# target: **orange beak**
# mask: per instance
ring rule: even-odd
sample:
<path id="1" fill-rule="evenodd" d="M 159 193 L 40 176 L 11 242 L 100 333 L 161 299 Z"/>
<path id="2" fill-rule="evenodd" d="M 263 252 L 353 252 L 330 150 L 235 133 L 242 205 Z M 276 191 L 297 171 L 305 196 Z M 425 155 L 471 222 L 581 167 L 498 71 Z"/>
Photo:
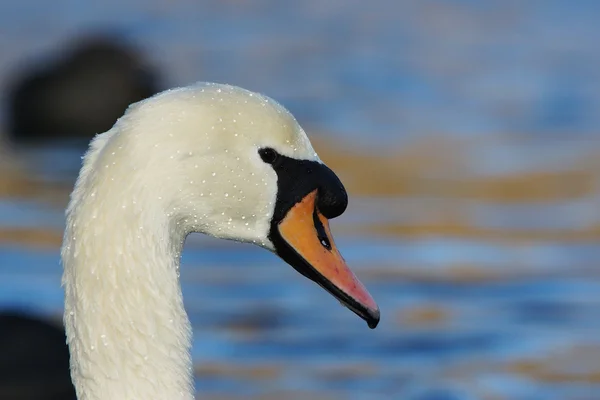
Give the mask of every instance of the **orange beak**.
<path id="1" fill-rule="evenodd" d="M 307 195 L 290 209 L 278 225 L 278 231 L 281 237 L 299 258 L 282 257 L 302 274 L 317 283 L 334 296 L 343 304 L 366 321 L 370 328 L 375 328 L 379 322 L 380 316 L 379 308 L 367 290 L 349 268 L 335 245 L 330 230 L 328 221 L 319 211 L 316 204 L 318 190 L 314 190 Z"/>

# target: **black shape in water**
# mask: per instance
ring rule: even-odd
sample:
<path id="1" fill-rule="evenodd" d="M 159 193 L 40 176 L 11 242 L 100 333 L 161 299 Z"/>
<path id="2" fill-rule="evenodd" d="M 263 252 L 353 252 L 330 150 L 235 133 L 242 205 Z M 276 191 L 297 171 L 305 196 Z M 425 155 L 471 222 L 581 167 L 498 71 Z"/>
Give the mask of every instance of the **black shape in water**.
<path id="1" fill-rule="evenodd" d="M 156 72 L 150 69 L 146 63 L 136 51 L 116 36 L 104 35 L 96 35 L 80 40 L 71 46 L 52 63 L 44 63 L 33 68 L 27 68 L 12 79 L 15 83 L 8 96 L 9 137 L 14 142 L 31 144 L 59 140 L 79 140 L 87 142 L 96 134 L 108 131 L 131 103 L 147 98 L 160 91 Z"/>
<path id="2" fill-rule="evenodd" d="M 37 317 L 18 312 L 6 311 L 0 313 L 0 399 L 23 400 L 76 400 L 75 391 L 71 381 L 69 366 L 69 354 L 64 329 L 58 324 L 53 324 Z"/>

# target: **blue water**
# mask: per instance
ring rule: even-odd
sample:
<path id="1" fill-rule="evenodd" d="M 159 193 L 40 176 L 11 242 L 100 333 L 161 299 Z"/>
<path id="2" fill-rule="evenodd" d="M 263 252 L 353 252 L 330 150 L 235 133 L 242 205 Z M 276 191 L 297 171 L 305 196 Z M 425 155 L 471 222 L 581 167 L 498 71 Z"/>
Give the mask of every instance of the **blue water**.
<path id="1" fill-rule="evenodd" d="M 310 1 L 294 2 L 263 1 L 252 5 L 236 2 L 180 0 L 173 2 L 158 0 L 110 0 L 94 4 L 68 0 L 51 1 L 25 0 L 0 3 L 1 48 L 4 56 L 0 59 L 0 87 L 9 87 L 11 74 L 29 62 L 47 61 L 64 44 L 90 30 L 117 30 L 147 53 L 151 62 L 165 72 L 165 86 L 181 85 L 200 80 L 226 82 L 264 92 L 284 102 L 298 118 L 317 130 L 337 133 L 365 144 L 375 139 L 388 144 L 423 134 L 442 133 L 471 137 L 498 133 L 571 135 L 596 134 L 600 119 L 600 53 L 597 49 L 600 9 L 599 2 L 551 0 L 541 2 L 467 1 L 454 0 L 413 2 L 371 1 L 368 6 L 358 1 Z"/>
<path id="2" fill-rule="evenodd" d="M 435 190 L 418 196 L 390 197 L 351 193 L 349 210 L 332 224 L 339 249 L 381 306 L 382 322 L 374 332 L 320 289 L 263 249 L 193 235 L 187 240 L 181 274 L 186 307 L 194 326 L 194 357 L 199 391 L 229 398 L 297 398 L 445 400 L 498 399 L 529 400 L 600 399 L 600 285 L 598 236 L 574 237 L 578 232 L 600 225 L 599 199 L 600 55 L 598 49 L 600 2 L 588 1 L 508 2 L 504 1 L 344 2 L 215 2 L 141 0 L 92 2 L 24 0 L 0 3 L 0 46 L 0 97 L 4 97 L 15 67 L 51 54 L 61 42 L 91 27 L 114 25 L 149 54 L 150 60 L 164 71 L 166 87 L 201 80 L 229 82 L 267 93 L 290 108 L 311 135 L 340 141 L 373 156 L 412 144 L 425 136 L 437 136 L 464 149 L 458 171 L 436 170 L 438 180 L 486 179 L 540 172 L 583 171 L 593 174 L 592 190 L 580 191 L 581 183 L 561 181 L 558 198 L 507 202 L 447 195 Z M 47 316 L 60 318 L 62 303 L 58 247 L 0 241 L 0 307 L 24 307 Z M 65 196 L 51 202 L 44 197 L 11 197 L 0 198 L 0 227 L 62 231 Z M 20 150 L 15 155 L 27 173 L 48 186 L 72 184 L 82 151 L 56 145 L 52 148 Z M 441 233 L 393 236 L 361 228 L 389 224 L 428 224 L 450 210 L 471 227 L 494 230 L 498 235 L 492 237 Z M 513 234 L 539 232 L 534 238 L 514 239 Z"/>
<path id="3" fill-rule="evenodd" d="M 536 241 L 530 244 L 443 236 L 401 238 L 355 233 L 343 226 L 359 226 L 373 212 L 395 201 L 372 198 L 359 198 L 353 215 L 342 216 L 332 227 L 340 229 L 337 241 L 346 259 L 374 295 L 382 308 L 382 324 L 374 331 L 368 330 L 363 322 L 270 253 L 252 246 L 214 240 L 200 235 L 191 235 L 184 251 L 181 277 L 186 307 L 194 327 L 193 357 L 198 367 L 197 388 L 204 393 L 261 398 L 276 392 L 306 398 L 380 399 L 397 398 L 420 399 L 484 399 L 494 395 L 515 399 L 595 399 L 600 387 L 569 377 L 554 383 L 510 370 L 515 363 L 535 360 L 550 369 L 579 375 L 599 371 L 600 327 L 596 314 L 600 306 L 600 283 L 595 263 L 600 256 L 600 247 L 594 242 Z M 0 305 L 30 309 L 48 316 L 60 317 L 62 306 L 58 249 L 9 244 L 0 246 Z M 63 210 L 31 201 L 24 202 L 5 200 L 0 203 L 0 227 L 59 228 Z M 443 318 L 432 322 L 412 320 L 405 315 L 424 307 L 434 307 L 443 311 Z M 519 217 L 520 208 L 485 204 L 483 215 L 501 215 Z M 471 282 L 454 273 L 456 265 L 468 265 L 487 276 Z M 530 226 L 526 219 L 515 226 Z"/>

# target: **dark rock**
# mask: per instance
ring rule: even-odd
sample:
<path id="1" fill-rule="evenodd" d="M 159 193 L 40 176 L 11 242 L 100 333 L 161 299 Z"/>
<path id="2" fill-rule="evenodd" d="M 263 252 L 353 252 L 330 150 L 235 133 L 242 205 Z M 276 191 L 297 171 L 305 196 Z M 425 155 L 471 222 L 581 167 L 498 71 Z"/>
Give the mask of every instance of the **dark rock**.
<path id="1" fill-rule="evenodd" d="M 23 313 L 13 312 L 0 312 L 0 399 L 23 400 L 76 400 L 75 392 L 71 382 L 69 366 L 69 354 L 64 330 L 61 325 L 51 323 Z"/>
<path id="2" fill-rule="evenodd" d="M 17 77 L 8 99 L 9 136 L 14 142 L 39 142 L 57 140 L 81 139 L 87 141 L 96 134 L 109 130 L 131 103 L 147 98 L 160 90 L 156 73 L 150 70 L 138 54 L 118 39 L 109 37 L 94 37 L 77 42 L 74 46 L 54 62 L 35 67 Z"/>

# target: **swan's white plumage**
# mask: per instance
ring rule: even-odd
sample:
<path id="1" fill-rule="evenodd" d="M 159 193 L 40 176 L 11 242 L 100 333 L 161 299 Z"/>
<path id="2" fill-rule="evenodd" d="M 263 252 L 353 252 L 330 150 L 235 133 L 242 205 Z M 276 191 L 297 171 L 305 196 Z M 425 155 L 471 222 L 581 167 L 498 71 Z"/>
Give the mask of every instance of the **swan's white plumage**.
<path id="1" fill-rule="evenodd" d="M 67 211 L 67 223 L 62 250 L 65 296 L 65 325 L 71 353 L 72 376 L 80 400 L 105 399 L 193 399 L 192 365 L 190 355 L 191 327 L 184 309 L 178 277 L 179 259 L 185 236 L 191 232 L 202 232 L 217 237 L 252 242 L 272 250 L 267 234 L 276 196 L 276 173 L 258 157 L 258 148 L 271 147 L 283 154 L 299 159 L 319 160 L 309 141 L 292 115 L 276 102 L 264 96 L 231 86 L 203 83 L 190 87 L 171 90 L 131 106 L 113 128 L 94 139 L 86 156 Z"/>

